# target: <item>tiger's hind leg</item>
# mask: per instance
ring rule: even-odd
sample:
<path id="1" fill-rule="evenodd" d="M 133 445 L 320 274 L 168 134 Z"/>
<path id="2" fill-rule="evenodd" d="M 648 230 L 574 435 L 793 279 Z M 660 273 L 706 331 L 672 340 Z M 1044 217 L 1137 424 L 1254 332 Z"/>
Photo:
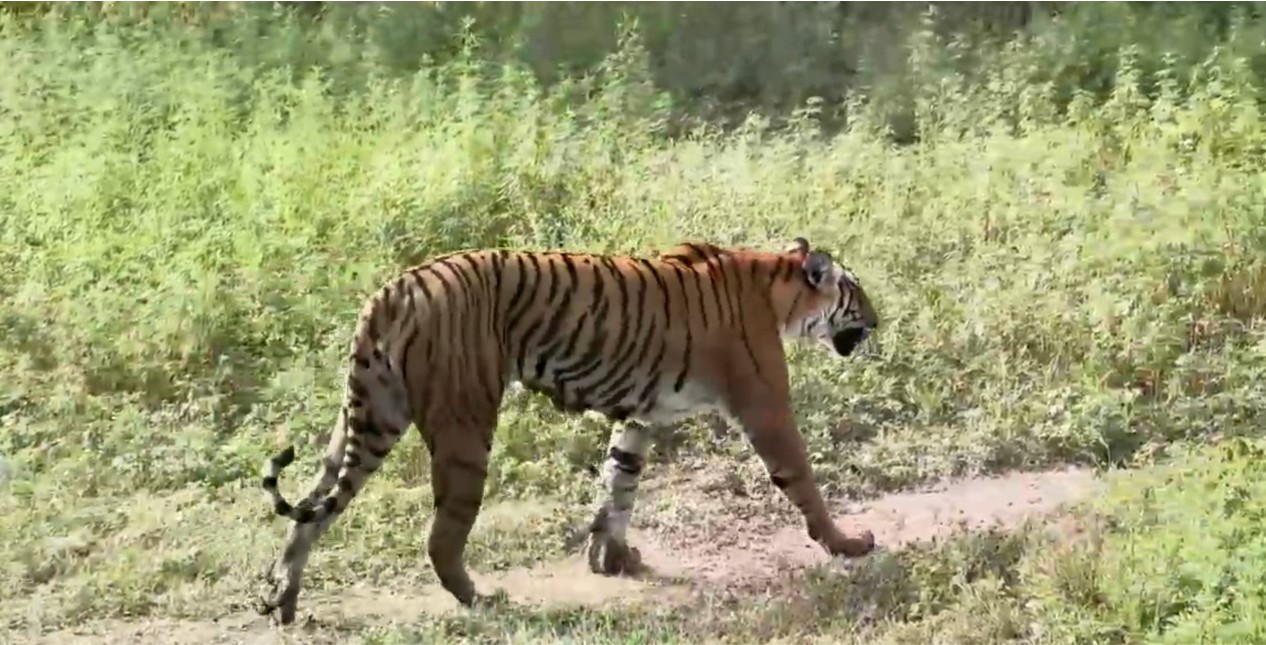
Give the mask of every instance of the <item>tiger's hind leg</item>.
<path id="1" fill-rule="evenodd" d="M 490 597 L 477 593 L 463 560 L 468 538 L 482 506 L 492 440 L 496 424 L 494 417 L 476 424 L 447 422 L 443 425 L 428 423 L 423 435 L 431 451 L 431 472 L 435 512 L 428 540 L 428 556 L 443 588 L 455 597 L 465 607 L 492 601 Z"/>
<path id="2" fill-rule="evenodd" d="M 641 566 L 640 552 L 627 544 L 626 532 L 631 520 L 641 473 L 645 465 L 647 454 L 652 444 L 652 436 L 649 429 L 634 422 L 626 422 L 616 427 L 612 433 L 607 457 L 603 466 L 604 497 L 589 528 L 588 561 L 591 572 L 607 575 L 636 572 Z"/>
<path id="3" fill-rule="evenodd" d="M 303 572 L 310 554 L 312 547 L 341 513 L 334 513 L 315 523 L 292 523 L 285 545 L 273 571 L 273 582 L 274 594 L 265 604 L 265 609 L 278 611 L 279 622 L 284 625 L 293 621 Z M 350 486 L 353 492 L 361 490 L 369 479 L 381 466 L 400 436 L 401 432 L 384 430 L 376 434 L 355 435 L 347 439 L 346 454 L 342 468 L 349 476 L 337 479 L 337 486 Z M 309 500 L 301 504 L 312 505 Z"/>
<path id="4" fill-rule="evenodd" d="M 293 621 L 302 572 L 313 544 L 328 528 L 336 516 L 330 516 L 323 521 L 313 524 L 291 524 L 282 554 L 264 575 L 271 587 L 270 598 L 262 601 L 260 611 L 266 613 L 278 610 L 281 624 L 288 624 Z M 322 470 L 313 483 L 311 491 L 301 505 L 314 505 L 335 486 L 347 444 L 345 425 L 340 416 L 340 421 L 332 432 L 321 462 Z"/>
<path id="5" fill-rule="evenodd" d="M 273 594 L 262 603 L 261 613 L 275 613 L 281 625 L 289 624 L 294 620 L 303 572 L 313 546 L 380 467 L 411 422 L 408 408 L 404 401 L 404 384 L 391 370 L 388 362 L 374 362 L 362 373 L 349 376 L 349 398 L 331 438 L 326 457 L 327 468 L 314 488 L 347 497 L 343 507 L 314 522 L 292 522 L 285 545 L 273 568 L 272 577 Z M 298 505 L 310 509 L 321 502 L 321 498 L 313 494 Z M 340 453 L 336 476 L 330 481 L 328 466 L 334 463 L 334 452 Z M 376 383 L 377 387 L 367 389 L 362 382 Z M 327 505 L 336 498 L 323 497 Z"/>
<path id="6" fill-rule="evenodd" d="M 345 417 L 341 413 L 339 421 L 330 435 L 325 452 L 321 461 L 321 475 L 313 482 L 311 490 L 304 503 L 314 504 L 327 495 L 336 485 L 337 477 L 343 462 L 347 444 L 347 437 Z"/>
<path id="7" fill-rule="evenodd" d="M 285 545 L 273 571 L 274 595 L 264 604 L 269 613 L 276 610 L 280 624 L 290 624 L 294 619 L 303 572 L 313 545 L 342 513 L 334 513 L 315 523 L 292 523 Z M 342 467 L 350 476 L 336 480 L 338 486 L 351 486 L 353 491 L 361 491 L 367 481 L 381 466 L 400 436 L 401 431 L 383 430 L 376 434 L 355 435 L 347 439 L 346 454 Z M 312 505 L 309 500 L 302 503 Z"/>
<path id="8" fill-rule="evenodd" d="M 271 594 L 260 603 L 259 613 L 269 615 L 275 613 L 276 621 L 282 625 L 288 625 L 294 621 L 303 572 L 309 557 L 312 547 L 316 541 L 332 524 L 338 515 L 331 515 L 319 522 L 306 524 L 291 523 L 283 551 L 273 567 L 271 575 Z"/>

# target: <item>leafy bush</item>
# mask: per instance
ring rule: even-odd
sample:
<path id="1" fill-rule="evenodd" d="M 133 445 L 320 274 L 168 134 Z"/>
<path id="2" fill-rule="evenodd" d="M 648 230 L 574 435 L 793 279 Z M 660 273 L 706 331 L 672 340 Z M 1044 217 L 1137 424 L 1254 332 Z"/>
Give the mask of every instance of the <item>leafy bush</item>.
<path id="1" fill-rule="evenodd" d="M 1093 517 L 1108 527 L 1092 539 L 1035 559 L 1030 575 L 1034 596 L 1031 609 L 1039 619 L 1046 642 L 1167 642 L 1256 642 L 1266 637 L 1266 623 L 1262 621 L 1266 582 L 1258 564 L 1266 550 L 1266 531 L 1261 520 L 1266 510 L 1266 442 L 1235 439 L 1213 448 L 1185 452 L 1175 463 L 1151 469 L 1117 474 L 1113 493 L 1092 506 Z"/>

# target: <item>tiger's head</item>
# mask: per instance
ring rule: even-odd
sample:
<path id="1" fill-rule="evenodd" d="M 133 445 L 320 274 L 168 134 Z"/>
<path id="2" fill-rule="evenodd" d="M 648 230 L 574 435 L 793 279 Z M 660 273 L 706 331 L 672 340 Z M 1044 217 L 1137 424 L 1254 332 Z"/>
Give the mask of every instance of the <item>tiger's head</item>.
<path id="1" fill-rule="evenodd" d="M 800 265 L 798 286 L 793 276 L 793 290 L 782 330 L 785 336 L 819 341 L 833 349 L 839 356 L 849 356 L 879 325 L 878 315 L 857 279 L 850 271 L 833 260 L 826 252 L 812 250 L 805 238 L 796 238 L 786 252 L 792 255 Z"/>

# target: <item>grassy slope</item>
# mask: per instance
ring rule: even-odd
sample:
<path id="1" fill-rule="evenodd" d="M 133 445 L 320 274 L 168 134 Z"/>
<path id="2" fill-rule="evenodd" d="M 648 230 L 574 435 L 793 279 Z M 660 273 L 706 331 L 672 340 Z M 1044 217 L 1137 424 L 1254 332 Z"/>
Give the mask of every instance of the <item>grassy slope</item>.
<path id="1" fill-rule="evenodd" d="M 793 351 L 796 407 L 822 478 L 834 494 L 871 494 L 942 476 L 1066 462 L 1121 463 L 1171 440 L 1256 432 L 1265 409 L 1261 316 L 1265 309 L 1263 123 L 1230 64 L 1219 82 L 1192 84 L 1193 97 L 1141 103 L 1128 73 L 1106 107 L 1076 106 L 1068 120 L 1033 117 L 1018 134 L 989 126 L 991 103 L 951 102 L 919 145 L 896 149 L 869 132 L 864 119 L 853 132 L 823 142 L 799 131 L 771 133 L 756 125 L 729 136 L 706 134 L 669 144 L 656 138 L 656 99 L 631 65 L 620 66 L 593 100 L 570 113 L 514 69 L 482 87 L 463 74 L 467 60 L 399 81 L 374 79 L 359 94 L 335 95 L 314 76 L 297 84 L 161 30 L 101 29 L 95 36 L 65 25 L 36 36 L 6 23 L 0 51 L 0 104 L 10 123 L 0 136 L 0 344 L 0 450 L 10 473 L 0 498 L 0 541 L 13 556 L 0 567 L 0 616 L 12 626 L 53 625 L 106 615 L 198 615 L 246 592 L 248 575 L 269 557 L 280 536 L 253 486 L 263 456 L 287 442 L 305 444 L 329 428 L 339 392 L 338 357 L 361 299 L 394 269 L 444 249 L 495 244 L 640 252 L 687 237 L 760 245 L 800 234 L 844 257 L 874 294 L 886 322 L 874 352 L 845 366 L 813 351 Z M 494 458 L 492 498 L 546 498 L 562 504 L 525 532 L 482 529 L 472 554 L 484 567 L 557 555 L 557 528 L 573 520 L 589 489 L 584 469 L 600 460 L 606 429 L 523 399 L 506 408 Z M 432 582 L 420 560 L 429 506 L 422 447 L 410 436 L 358 506 L 323 543 L 328 554 L 313 585 L 348 575 L 363 583 Z M 621 631 L 636 615 L 510 617 L 488 629 Z M 956 595 L 953 603 L 987 602 L 993 588 L 958 588 L 920 572 L 909 588 Z M 948 550 L 897 556 L 900 566 L 955 562 L 955 550 L 1023 538 L 973 537 Z M 854 602 L 828 582 L 798 610 L 825 616 Z M 742 456 L 739 442 L 710 443 L 696 432 L 678 450 Z M 941 620 L 903 596 L 886 618 Z M 681 613 L 661 629 L 721 628 Z M 771 627 L 753 610 L 754 629 L 785 635 L 797 622 Z M 966 138 L 947 134 L 962 123 L 984 124 Z M 435 629 L 485 629 L 439 622 Z"/>

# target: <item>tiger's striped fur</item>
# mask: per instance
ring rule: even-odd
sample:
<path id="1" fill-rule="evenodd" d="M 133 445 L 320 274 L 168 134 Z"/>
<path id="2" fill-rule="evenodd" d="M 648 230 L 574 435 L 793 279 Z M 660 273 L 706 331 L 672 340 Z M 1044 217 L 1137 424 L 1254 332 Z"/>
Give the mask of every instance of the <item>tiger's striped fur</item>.
<path id="1" fill-rule="evenodd" d="M 278 475 L 295 457 L 291 447 L 269 460 L 262 483 L 277 513 L 294 521 L 284 550 L 274 567 L 274 596 L 263 604 L 265 612 L 279 611 L 282 624 L 293 620 L 302 571 L 313 543 L 348 506 L 411 423 L 417 426 L 429 451 L 436 513 L 428 539 L 428 555 L 444 588 L 466 606 L 480 600 L 462 562 L 466 541 L 481 507 L 491 447 L 504 391 L 513 380 L 549 396 L 559 408 L 570 411 L 594 410 L 627 424 L 613 432 L 604 470 L 608 492 L 591 525 L 590 567 L 601 573 L 615 573 L 636 565 L 636 552 L 623 544 L 638 480 L 651 442 L 645 424 L 664 424 L 698 412 L 717 410 L 739 422 L 777 487 L 802 511 L 810 536 L 831 553 L 857 557 L 873 550 L 871 533 L 848 536 L 834 525 L 817 487 L 789 405 L 787 368 L 780 336 L 820 340 L 845 357 L 878 325 L 878 316 L 855 277 L 799 237 L 784 253 L 722 248 L 707 244 L 684 243 L 652 259 L 559 252 L 472 251 L 441 256 L 403 273 L 366 301 L 351 339 L 346 394 L 323 460 L 323 469 L 306 499 L 293 506 L 278 492 Z"/>

